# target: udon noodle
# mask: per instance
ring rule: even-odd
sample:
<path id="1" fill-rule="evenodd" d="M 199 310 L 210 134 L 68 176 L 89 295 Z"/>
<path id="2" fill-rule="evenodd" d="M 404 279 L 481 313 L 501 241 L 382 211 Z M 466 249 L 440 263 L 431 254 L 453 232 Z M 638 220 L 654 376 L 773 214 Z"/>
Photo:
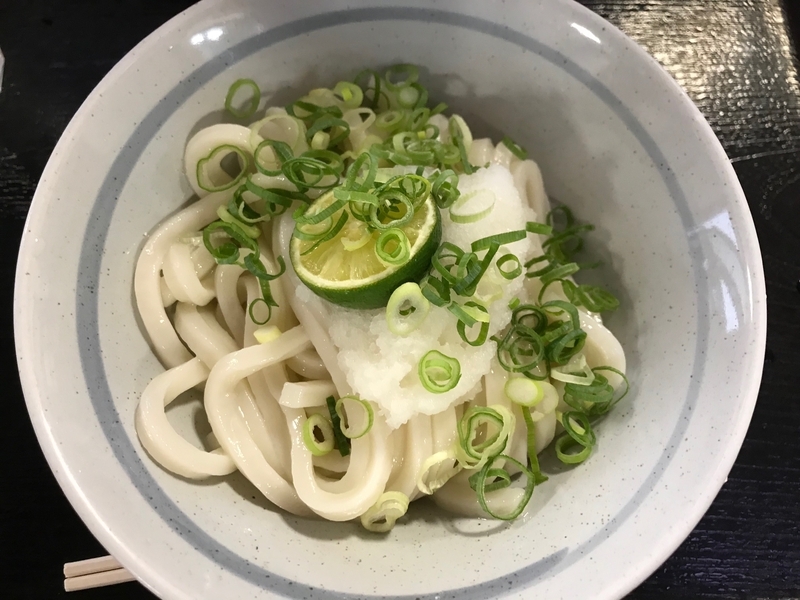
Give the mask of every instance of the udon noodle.
<path id="1" fill-rule="evenodd" d="M 546 378 L 555 391 L 531 408 L 512 401 L 507 384 L 516 375 L 501 367 L 494 355 L 499 338 L 486 341 L 492 353 L 485 373 L 470 373 L 478 383 L 434 412 L 430 408 L 399 417 L 352 384 L 359 379 L 343 369 L 343 345 L 332 340 L 345 310 L 313 295 L 299 280 L 288 260 L 285 273 L 269 282 L 274 304 L 267 307 L 259 279 L 240 262 L 220 265 L 204 244 L 203 232 L 233 200 L 237 185 L 213 192 L 197 176 L 214 182 L 234 180 L 222 160 L 199 164 L 221 147 L 236 147 L 242 171 L 264 139 L 284 141 L 298 156 L 310 147 L 301 121 L 275 106 L 251 126 L 221 124 L 205 128 L 192 137 L 185 150 L 185 171 L 198 200 L 162 222 L 148 237 L 135 269 L 135 299 L 148 339 L 165 369 L 144 389 L 136 414 L 136 430 L 146 452 L 165 469 L 189 479 L 221 478 L 238 470 L 273 504 L 295 515 L 318 515 L 333 522 L 360 519 L 369 530 L 388 531 L 413 500 L 428 495 L 447 511 L 468 516 L 509 515 L 529 496 L 536 473 L 530 463 L 564 428 L 564 414 L 571 409 L 563 397 L 571 376 Z M 517 157 L 509 145 L 464 136 L 469 163 L 508 171 L 521 207 L 538 222 L 552 211 L 539 169 L 534 161 Z M 348 410 L 349 429 L 367 429 L 366 418 L 374 419 L 364 435 L 350 440 L 349 456 L 335 450 L 317 456 L 304 437 L 307 419 L 330 418 L 326 398 L 357 395 L 370 402 L 371 410 Z M 579 307 L 580 329 L 586 333 L 577 371 L 605 367 L 608 384 L 617 389 L 625 371 L 625 356 L 619 343 L 595 312 Z M 460 424 L 475 407 L 491 407 L 503 420 L 502 455 L 490 469 L 465 459 L 459 451 Z M 266 273 L 278 273 L 296 226 L 290 210 L 257 223 L 257 252 L 243 248 L 239 258 L 255 255 Z M 319 103 L 339 104 L 350 131 L 340 144 L 354 156 L 387 138 L 386 132 L 375 125 L 376 111 L 362 106 L 350 108 L 329 90 L 316 92 Z M 177 397 L 193 388 L 202 390 L 203 405 L 212 431 L 198 447 L 177 433 L 164 411 Z M 516 302 L 571 301 L 559 281 L 541 293 L 542 279 L 522 277 Z M 267 175 L 251 171 L 245 174 L 263 188 L 297 191 L 298 187 L 283 175 Z M 529 256 L 542 256 L 545 234 L 529 234 Z M 428 118 L 446 142 L 449 121 L 439 113 Z M 489 437 L 490 424 L 479 422 L 474 433 L 478 440 Z M 570 422 L 567 426 L 579 436 L 586 433 L 580 422 Z M 491 486 L 504 478 L 496 469 L 505 465 L 508 484 Z M 511 317 L 511 309 L 503 306 L 506 322 L 494 326 L 499 332 Z M 482 472 L 482 494 L 476 494 L 476 473 Z M 309 188 L 312 201 L 321 191 Z"/>

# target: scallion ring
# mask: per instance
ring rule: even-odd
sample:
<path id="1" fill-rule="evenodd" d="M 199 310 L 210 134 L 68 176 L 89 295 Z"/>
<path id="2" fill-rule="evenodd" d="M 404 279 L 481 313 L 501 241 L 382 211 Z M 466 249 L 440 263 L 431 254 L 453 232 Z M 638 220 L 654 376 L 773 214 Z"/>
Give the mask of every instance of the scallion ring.
<path id="1" fill-rule="evenodd" d="M 481 220 L 489 215 L 493 209 L 497 199 L 493 191 L 486 189 L 482 189 L 471 193 L 460 196 L 451 206 L 449 212 L 452 221 L 459 224 L 474 223 Z M 468 207 L 464 206 L 469 203 Z"/>
<path id="2" fill-rule="evenodd" d="M 448 208 L 456 201 L 460 194 L 457 187 L 459 178 L 453 170 L 448 169 L 440 172 L 432 182 L 431 192 L 439 208 L 443 209 Z"/>
<path id="3" fill-rule="evenodd" d="M 225 109 L 235 117 L 241 119 L 245 119 L 250 117 L 255 113 L 258 108 L 261 96 L 261 92 L 258 85 L 251 79 L 237 79 L 230 87 L 227 93 L 225 101 Z M 234 99 L 238 91 L 243 88 L 249 88 L 252 92 L 250 97 L 240 110 L 233 105 Z"/>
<path id="4" fill-rule="evenodd" d="M 596 437 L 588 417 L 583 411 L 567 411 L 562 414 L 560 421 L 565 430 L 575 441 L 584 446 L 593 447 L 596 443 Z"/>
<path id="5" fill-rule="evenodd" d="M 595 380 L 595 374 L 586 361 L 584 354 L 577 354 L 571 358 L 567 364 L 560 366 L 551 368 L 551 378 L 565 383 L 570 383 L 576 385 L 589 385 Z"/>
<path id="6" fill-rule="evenodd" d="M 218 264 L 235 264 L 240 258 L 239 248 L 247 248 L 258 255 L 258 246 L 254 239 L 248 236 L 239 225 L 219 220 L 221 221 L 214 221 L 204 228 L 203 233 L 203 241 L 205 246 L 208 251 L 215 259 Z M 213 244 L 212 235 L 216 233 L 224 234 L 230 240 L 218 245 Z"/>
<path id="7" fill-rule="evenodd" d="M 407 116 L 404 111 L 396 110 L 391 110 L 378 114 L 374 124 L 376 128 L 389 132 L 399 129 L 403 124 Z"/>
<path id="8" fill-rule="evenodd" d="M 495 243 L 503 245 L 515 242 L 524 239 L 527 235 L 526 230 L 517 230 L 493 235 L 473 241 L 471 245 L 471 251 L 476 252 L 487 249 L 493 244 Z"/>
<path id="9" fill-rule="evenodd" d="M 344 183 L 343 188 L 350 191 L 368 192 L 372 189 L 377 173 L 378 162 L 369 152 L 362 152 L 350 166 L 347 171 Z"/>
<path id="10" fill-rule="evenodd" d="M 536 437 L 535 424 L 529 408 L 523 407 L 521 410 L 526 426 L 527 433 L 526 438 L 529 464 L 529 468 L 534 478 L 535 484 L 537 485 L 548 480 L 548 477 L 542 473 L 536 451 Z"/>
<path id="11" fill-rule="evenodd" d="M 590 455 L 592 451 L 592 447 L 582 445 L 577 442 L 568 434 L 564 432 L 556 441 L 554 447 L 557 458 L 564 464 L 578 464 L 584 462 Z"/>
<path id="12" fill-rule="evenodd" d="M 369 531 L 377 533 L 385 533 L 391 530 L 394 526 L 397 520 L 406 514 L 409 504 L 409 498 L 400 492 L 394 491 L 390 491 L 382 494 L 373 506 L 364 513 L 360 518 L 362 526 Z"/>
<path id="13" fill-rule="evenodd" d="M 460 472 L 463 468 L 457 459 L 454 448 L 450 449 L 438 452 L 431 456 L 422 463 L 417 480 L 417 486 L 421 493 L 430 495 L 442 487 L 447 481 Z"/>
<path id="14" fill-rule="evenodd" d="M 256 148 L 253 154 L 254 162 L 256 169 L 261 173 L 268 176 L 276 176 L 282 174 L 282 165 L 287 161 L 294 157 L 290 146 L 284 142 L 274 140 L 264 139 Z M 262 153 L 268 148 L 272 151 L 274 158 L 271 165 L 262 161 L 260 157 Z M 274 166 L 274 168 L 269 167 Z"/>
<path id="15" fill-rule="evenodd" d="M 502 277 L 508 280 L 512 280 L 518 277 L 522 274 L 522 266 L 518 257 L 513 254 L 507 254 L 499 258 L 495 263 L 498 271 Z M 507 264 L 512 264 L 511 268 L 506 267 Z"/>
<path id="16" fill-rule="evenodd" d="M 545 398 L 545 390 L 542 382 L 533 380 L 526 377 L 512 377 L 507 380 L 504 386 L 504 393 L 511 401 L 525 407 L 535 407 Z"/>
<path id="17" fill-rule="evenodd" d="M 220 206 L 217 211 L 217 215 L 221 220 L 238 226 L 247 236 L 255 239 L 261 235 L 261 230 L 257 227 L 243 223 L 229 212 L 224 206 Z"/>
<path id="18" fill-rule="evenodd" d="M 461 366 L 459 361 L 436 350 L 431 350 L 424 355 L 420 360 L 418 364 L 418 375 L 421 383 L 425 389 L 429 392 L 438 394 L 446 392 L 456 387 L 461 377 Z"/>
<path id="19" fill-rule="evenodd" d="M 237 185 L 246 176 L 249 166 L 249 158 L 246 153 L 236 146 L 228 144 L 224 144 L 213 149 L 208 156 L 199 160 L 196 167 L 196 174 L 198 186 L 205 191 L 210 192 L 216 192 L 229 189 Z M 220 164 L 224 158 L 232 154 L 237 157 L 240 171 L 235 176 L 227 175 L 232 178 L 227 182 L 215 186 L 207 172 L 207 166 L 211 163 L 220 170 L 223 170 Z M 220 153 L 219 161 L 216 160 Z"/>
<path id="20" fill-rule="evenodd" d="M 513 413 L 507 407 L 500 405 L 491 406 L 473 406 L 467 410 L 462 418 L 458 423 L 458 431 L 459 439 L 456 451 L 458 460 L 468 469 L 479 469 L 493 457 L 504 451 L 510 438 L 514 431 L 516 419 Z"/>
<path id="21" fill-rule="evenodd" d="M 374 412 L 370 403 L 355 396 L 348 395 L 338 399 L 335 404 L 335 412 L 339 416 L 341 431 L 349 439 L 357 439 L 367 434 L 373 426 L 374 416 Z"/>
<path id="22" fill-rule="evenodd" d="M 393 91 L 397 91 L 410 85 L 417 82 L 419 75 L 419 70 L 415 65 L 407 64 L 397 64 L 389 68 L 385 73 L 384 78 L 387 88 Z M 397 76 L 404 77 L 398 81 L 393 81 Z"/>
<path id="23" fill-rule="evenodd" d="M 390 331 L 396 335 L 403 337 L 408 335 L 419 327 L 428 315 L 430 303 L 423 294 L 419 285 L 414 282 L 407 282 L 398 287 L 392 294 L 387 304 L 386 313 L 387 324 Z"/>
<path id="24" fill-rule="evenodd" d="M 514 156 L 520 160 L 525 160 L 527 157 L 527 151 L 523 148 L 514 142 L 510 137 L 506 135 L 502 140 L 502 142 L 511 152 Z"/>
<path id="25" fill-rule="evenodd" d="M 535 476 L 527 467 L 515 459 L 504 454 L 499 454 L 488 460 L 470 482 L 477 494 L 479 503 L 484 511 L 490 516 L 496 519 L 508 521 L 513 520 L 520 516 L 529 502 L 536 484 Z M 501 514 L 492 510 L 489 506 L 486 495 L 492 491 L 492 482 L 486 483 L 492 473 L 496 475 L 497 471 L 493 464 L 499 461 L 511 463 L 526 477 L 526 483 L 521 497 L 518 504 L 509 512 Z M 506 470 L 506 477 L 510 478 Z"/>
<path id="26" fill-rule="evenodd" d="M 474 319 L 474 324 L 480 323 L 479 330 L 474 339 L 469 339 L 466 332 L 467 325 L 464 320 L 459 319 L 457 323 L 457 331 L 462 340 L 471 346 L 475 347 L 483 345 L 488 337 L 489 325 L 489 315 L 488 311 L 484 306 L 472 301 L 467 301 L 462 308 L 463 312 L 472 309 L 474 312 L 468 315 Z"/>
<path id="27" fill-rule="evenodd" d="M 375 253 L 380 262 L 387 266 L 399 266 L 405 264 L 411 258 L 411 248 L 409 240 L 404 231 L 398 228 L 392 228 L 384 231 L 380 234 L 375 244 Z"/>
<path id="28" fill-rule="evenodd" d="M 330 421 L 319 414 L 313 414 L 307 418 L 303 426 L 303 441 L 306 448 L 315 456 L 322 456 L 330 452 L 334 447 L 334 432 Z"/>
<path id="29" fill-rule="evenodd" d="M 342 431 L 341 426 L 341 420 L 336 410 L 336 402 L 333 396 L 326 397 L 326 403 L 331 419 L 331 423 L 335 442 L 335 446 L 339 451 L 342 456 L 346 456 L 350 454 L 351 446 L 349 438 L 346 437 Z"/>
<path id="30" fill-rule="evenodd" d="M 371 206 L 369 211 L 370 219 L 370 223 L 374 228 L 382 231 L 393 228 L 399 228 L 410 222 L 414 215 L 414 209 L 412 201 L 404 194 L 395 188 L 382 192 L 379 197 L 380 203 L 376 206 Z"/>
<path id="31" fill-rule="evenodd" d="M 333 89 L 334 94 L 340 97 L 345 109 L 354 109 L 360 107 L 364 99 L 364 95 L 362 89 L 354 83 L 345 81 L 339 81 Z"/>

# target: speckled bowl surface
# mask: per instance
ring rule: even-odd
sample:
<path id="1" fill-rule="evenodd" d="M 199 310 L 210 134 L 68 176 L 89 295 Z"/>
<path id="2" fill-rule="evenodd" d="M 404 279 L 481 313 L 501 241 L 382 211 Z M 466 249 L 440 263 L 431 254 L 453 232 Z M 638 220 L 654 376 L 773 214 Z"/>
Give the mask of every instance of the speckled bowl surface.
<path id="1" fill-rule="evenodd" d="M 404 0 L 388 5 L 377 0 L 309 2 L 206 0 L 161 27 L 122 60 L 95 90 L 72 121 L 49 162 L 32 205 L 19 258 L 15 311 L 19 366 L 30 413 L 45 454 L 66 495 L 103 545 L 158 596 L 171 599 L 411 597 L 415 598 L 620 598 L 652 572 L 690 532 L 722 485 L 740 447 L 756 400 L 765 343 L 764 283 L 758 244 L 745 199 L 722 149 L 698 111 L 665 72 L 637 46 L 600 18 L 566 0 L 487 2 Z M 133 416 L 139 393 L 161 368 L 139 329 L 132 302 L 132 267 L 147 232 L 190 197 L 181 172 L 183 145 L 196 125 L 216 121 L 227 88 L 237 77 L 255 77 L 272 103 L 283 103 L 310 88 L 353 76 L 361 68 L 400 61 L 421 64 L 433 98 L 446 101 L 483 135 L 512 134 L 541 166 L 549 193 L 598 226 L 590 246 L 606 263 L 597 273 L 622 300 L 622 308 L 607 321 L 627 350 L 632 393 L 600 427 L 597 452 L 581 468 L 558 471 L 536 491 L 530 516 L 512 524 L 456 519 L 417 502 L 404 524 L 385 537 L 370 536 L 355 526 L 295 518 L 270 507 L 245 480 L 235 478 L 197 485 L 169 475 L 145 457 L 134 433 Z M 187 404 L 170 413 L 176 422 L 190 422 L 196 406 Z"/>

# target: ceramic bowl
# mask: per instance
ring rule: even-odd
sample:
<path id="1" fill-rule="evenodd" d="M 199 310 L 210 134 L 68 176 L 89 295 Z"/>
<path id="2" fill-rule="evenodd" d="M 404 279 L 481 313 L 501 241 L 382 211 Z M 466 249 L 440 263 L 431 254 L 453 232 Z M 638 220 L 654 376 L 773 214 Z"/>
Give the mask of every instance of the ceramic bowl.
<path id="1" fill-rule="evenodd" d="M 742 442 L 757 396 L 765 342 L 765 290 L 759 248 L 746 201 L 722 148 L 696 108 L 658 64 L 614 27 L 578 5 L 564 0 L 488 2 L 400 0 L 389 6 L 377 0 L 294 2 L 275 0 L 205 0 L 167 23 L 130 52 L 95 89 L 63 134 L 44 173 L 31 208 L 20 254 L 16 286 L 15 320 L 19 367 L 30 414 L 45 454 L 67 497 L 101 543 L 151 590 L 165 599 L 242 598 L 485 598 L 501 596 L 555 598 L 620 598 L 652 572 L 692 530 L 722 485 Z M 447 102 L 482 134 L 498 138 L 509 132 L 541 166 L 548 193 L 597 226 L 590 246 L 606 263 L 597 274 L 621 298 L 622 307 L 607 321 L 626 349 L 633 392 L 600 426 L 600 444 L 586 465 L 556 473 L 536 493 L 530 516 L 511 524 L 457 519 L 420 505 L 388 537 L 367 534 L 354 524 L 335 524 L 292 517 L 269 506 L 246 481 L 236 477 L 199 485 L 174 477 L 147 459 L 134 433 L 134 411 L 143 386 L 162 369 L 141 333 L 132 304 L 132 267 L 147 232 L 190 198 L 182 172 L 182 148 L 193 129 L 222 118 L 221 107 L 228 86 L 240 76 L 258 79 L 270 104 L 287 102 L 315 86 L 330 85 L 368 66 L 384 66 L 400 61 L 421 64 L 433 98 Z M 171 416 L 189 422 L 196 406 L 187 403 Z"/>

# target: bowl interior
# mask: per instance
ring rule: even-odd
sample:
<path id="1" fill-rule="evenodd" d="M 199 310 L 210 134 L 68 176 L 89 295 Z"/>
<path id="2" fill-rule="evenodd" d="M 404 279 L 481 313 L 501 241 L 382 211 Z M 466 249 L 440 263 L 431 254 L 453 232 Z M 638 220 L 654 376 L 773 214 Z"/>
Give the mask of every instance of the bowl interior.
<path id="1" fill-rule="evenodd" d="M 206 2 L 150 39 L 117 68 L 70 128 L 71 138 L 60 145 L 38 193 L 30 224 L 48 246 L 45 250 L 27 238 L 20 263 L 76 293 L 54 312 L 42 311 L 58 295 L 51 290 L 35 294 L 23 278 L 17 296 L 34 295 L 33 305 L 17 314 L 21 356 L 41 356 L 41 365 L 20 367 L 41 378 L 34 391 L 26 386 L 32 414 L 60 481 L 103 542 L 159 593 L 169 597 L 230 597 L 233 589 L 251 598 L 255 588 L 285 595 L 324 595 L 324 590 L 360 595 L 423 595 L 458 589 L 460 597 L 487 597 L 536 582 L 545 595 L 571 589 L 577 575 L 603 598 L 625 593 L 669 554 L 698 519 L 720 486 L 737 450 L 752 407 L 763 345 L 762 286 L 757 244 L 738 186 L 707 126 L 669 78 L 617 31 L 568 3 L 513 4 L 494 15 L 477 3 L 462 11 L 367 7 L 314 17 L 307 7 L 284 7 L 277 16 L 259 3 Z M 367 534 L 356 525 L 298 519 L 274 509 L 241 476 L 199 484 L 178 479 L 152 463 L 137 442 L 132 420 L 139 392 L 162 368 L 150 350 L 136 318 L 132 297 L 132 270 L 147 231 L 186 202 L 191 193 L 181 172 L 183 144 L 198 127 L 227 119 L 220 109 L 229 85 L 240 76 L 258 80 L 269 105 L 283 105 L 313 87 L 330 86 L 366 67 L 381 67 L 397 62 L 421 64 L 431 97 L 463 115 L 478 136 L 511 134 L 540 165 L 548 193 L 595 227 L 587 254 L 605 264 L 583 280 L 603 281 L 621 299 L 622 307 L 606 321 L 626 350 L 632 392 L 598 428 L 599 445 L 587 465 L 564 470 L 545 457 L 551 480 L 536 490 L 528 517 L 510 524 L 452 518 L 423 502 L 415 503 L 405 523 L 386 537 Z M 170 419 L 191 439 L 206 429 L 199 402 L 188 400 L 169 410 Z M 71 351 L 55 356 L 47 342 L 54 331 Z M 75 392 L 68 405 L 55 401 L 58 389 Z"/>

